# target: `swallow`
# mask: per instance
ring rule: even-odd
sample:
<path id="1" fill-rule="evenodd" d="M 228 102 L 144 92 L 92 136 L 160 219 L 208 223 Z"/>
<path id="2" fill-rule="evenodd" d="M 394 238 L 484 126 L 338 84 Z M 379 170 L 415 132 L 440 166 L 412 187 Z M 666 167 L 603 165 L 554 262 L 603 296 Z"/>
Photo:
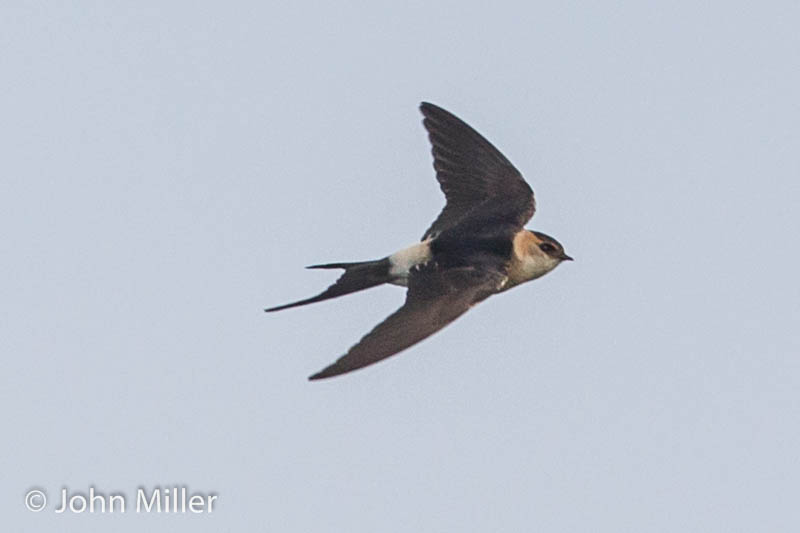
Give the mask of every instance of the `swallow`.
<path id="1" fill-rule="evenodd" d="M 319 264 L 306 267 L 313 269 L 343 269 L 344 273 L 326 290 L 313 297 L 266 309 L 269 313 L 331 299 L 387 283 L 407 287 L 406 299 L 403 305 L 333 363 L 308 379 L 315 380 L 336 376 L 368 366 L 400 352 L 439 331 L 488 297 L 545 275 L 563 262 L 572 260 L 557 240 L 541 232 L 523 229 L 536 210 L 533 191 L 521 174 L 503 154 L 474 129 L 451 113 L 431 103 L 423 102 L 420 108 L 431 145 L 436 176 L 447 203 L 418 243 L 383 258 L 369 261 Z"/>

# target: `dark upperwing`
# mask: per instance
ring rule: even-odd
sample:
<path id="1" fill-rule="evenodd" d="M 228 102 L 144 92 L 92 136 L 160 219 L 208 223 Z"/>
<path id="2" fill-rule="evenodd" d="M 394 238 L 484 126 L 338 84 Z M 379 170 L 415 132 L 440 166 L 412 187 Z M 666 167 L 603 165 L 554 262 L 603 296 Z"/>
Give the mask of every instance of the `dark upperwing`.
<path id="1" fill-rule="evenodd" d="M 440 270 L 434 263 L 413 272 L 409 279 L 409 287 L 404 305 L 376 327 L 334 363 L 308 378 L 312 380 L 326 378 L 349 372 L 372 364 L 389 357 L 413 345 L 440 330 L 466 312 L 474 305 L 497 291 L 506 277 L 504 273 L 490 268 L 476 267 L 463 267 L 445 270 Z"/>
<path id="2" fill-rule="evenodd" d="M 449 112 L 433 104 L 423 102 L 419 108 L 424 116 L 423 124 L 429 134 L 437 179 L 446 198 L 446 206 L 423 236 L 422 240 L 434 237 L 468 219 L 473 219 L 466 225 L 472 227 L 483 227 L 487 224 L 506 226 L 512 233 L 522 228 L 535 212 L 535 202 L 533 192 L 520 173 L 504 155 L 474 129 Z"/>

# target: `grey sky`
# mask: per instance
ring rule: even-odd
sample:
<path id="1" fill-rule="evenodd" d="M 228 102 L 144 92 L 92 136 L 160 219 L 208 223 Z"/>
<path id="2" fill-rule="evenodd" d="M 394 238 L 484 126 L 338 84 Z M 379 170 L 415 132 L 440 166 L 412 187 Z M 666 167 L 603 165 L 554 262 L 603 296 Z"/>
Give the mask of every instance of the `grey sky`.
<path id="1" fill-rule="evenodd" d="M 0 450 L 0 508 L 7 531 L 460 531 L 797 532 L 800 429 L 799 157 L 800 8 L 795 2 L 551 3 L 308 3 L 242 3 L 224 8 L 215 3 L 4 2 L 0 10 L 0 69 L 3 81 L 0 175 L 1 402 L 6 430 Z M 486 301 L 444 331 L 395 358 L 341 378 L 310 384 L 305 378 L 331 362 L 403 301 L 401 288 L 387 287 L 271 316 L 261 309 L 319 292 L 335 275 L 301 268 L 310 263 L 378 258 L 417 240 L 443 206 L 417 104 L 429 99 L 459 115 L 491 140 L 522 171 L 537 193 L 538 212 L 529 226 L 556 236 L 576 260 L 542 279 Z M 212 515 L 53 514 L 60 488 L 126 493 L 160 484 L 220 494 Z M 27 511 L 22 498 L 33 487 L 43 488 L 52 503 L 40 514 Z"/>

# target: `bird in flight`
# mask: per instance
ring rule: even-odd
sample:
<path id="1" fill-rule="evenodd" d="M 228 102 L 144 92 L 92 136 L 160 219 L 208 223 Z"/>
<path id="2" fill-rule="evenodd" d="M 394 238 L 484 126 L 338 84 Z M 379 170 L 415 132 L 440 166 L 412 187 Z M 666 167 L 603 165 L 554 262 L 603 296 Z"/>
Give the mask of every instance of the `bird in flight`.
<path id="1" fill-rule="evenodd" d="M 381 259 L 368 261 L 321 264 L 306 267 L 316 269 L 345 269 L 335 283 L 316 296 L 265 310 L 272 312 L 322 301 L 387 283 L 408 287 L 405 303 L 332 364 L 308 378 L 312 380 L 332 377 L 365 367 L 396 354 L 437 332 L 488 297 L 544 275 L 564 261 L 571 260 L 560 243 L 550 236 L 523 227 L 534 214 L 535 204 L 533 191 L 510 161 L 485 138 L 453 114 L 435 105 L 423 102 L 420 107 L 431 144 L 436 176 L 446 199 L 445 207 L 418 243 Z"/>

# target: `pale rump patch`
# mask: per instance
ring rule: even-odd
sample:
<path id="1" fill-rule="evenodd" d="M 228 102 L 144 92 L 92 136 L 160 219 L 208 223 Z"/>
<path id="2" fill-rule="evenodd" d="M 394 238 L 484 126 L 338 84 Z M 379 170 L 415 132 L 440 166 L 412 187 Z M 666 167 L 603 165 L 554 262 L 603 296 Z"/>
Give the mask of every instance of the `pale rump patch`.
<path id="1" fill-rule="evenodd" d="M 425 263 L 430 260 L 432 256 L 430 248 L 430 239 L 416 244 L 401 250 L 389 256 L 390 266 L 389 274 L 392 278 L 391 283 L 407 286 L 407 279 L 410 271 L 414 266 Z"/>

